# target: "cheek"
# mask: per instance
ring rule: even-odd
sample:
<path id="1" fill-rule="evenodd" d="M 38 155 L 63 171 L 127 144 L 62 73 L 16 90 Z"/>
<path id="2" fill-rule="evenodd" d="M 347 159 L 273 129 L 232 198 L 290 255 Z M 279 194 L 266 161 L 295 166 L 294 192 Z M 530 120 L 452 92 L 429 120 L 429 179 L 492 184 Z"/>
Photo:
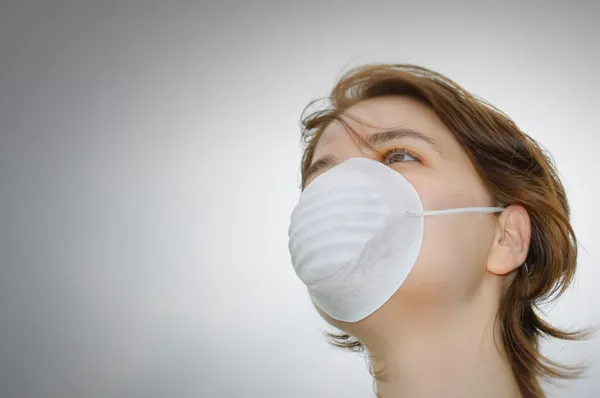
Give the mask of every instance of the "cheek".
<path id="1" fill-rule="evenodd" d="M 493 215 L 477 213 L 467 213 L 465 214 L 426 216 L 424 222 L 424 231 L 423 242 L 419 256 L 402 290 L 411 295 L 415 300 L 430 303 L 440 303 L 449 304 L 467 299 L 473 295 L 483 281 L 486 271 L 487 258 L 494 235 Z M 428 198 L 444 198 L 437 203 L 428 202 L 424 194 L 423 205 L 425 209 L 439 209 L 472 206 L 477 205 L 477 198 L 468 198 L 464 195 L 445 195 L 431 194 Z"/>
<path id="2" fill-rule="evenodd" d="M 477 215 L 426 216 L 423 242 L 418 259 L 401 291 L 410 299 L 422 304 L 451 305 L 469 298 L 475 293 L 482 282 L 485 275 L 487 255 L 491 244 L 491 238 L 489 225 Z"/>

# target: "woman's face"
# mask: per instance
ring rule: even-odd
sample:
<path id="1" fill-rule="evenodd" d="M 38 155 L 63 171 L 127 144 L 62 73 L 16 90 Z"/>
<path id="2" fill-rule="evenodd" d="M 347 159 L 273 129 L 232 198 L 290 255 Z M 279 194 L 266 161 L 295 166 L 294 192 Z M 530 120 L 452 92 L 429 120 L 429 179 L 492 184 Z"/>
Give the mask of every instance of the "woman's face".
<path id="1" fill-rule="evenodd" d="M 413 136 L 403 137 L 373 145 L 382 154 L 397 147 L 401 150 L 384 158 L 356 145 L 351 135 L 340 122 L 333 122 L 326 128 L 315 149 L 313 163 L 325 155 L 332 155 L 340 162 L 355 157 L 367 157 L 381 161 L 410 181 L 420 195 L 424 210 L 432 210 L 464 207 L 493 206 L 494 202 L 475 170 L 466 153 L 453 136 L 431 109 L 411 98 L 390 96 L 365 100 L 348 109 L 342 118 L 364 139 L 376 133 L 395 128 L 410 129 L 422 135 L 424 139 Z M 426 216 L 424 222 L 424 233 L 422 247 L 416 263 L 408 277 L 392 298 L 382 308 L 357 324 L 368 322 L 373 317 L 397 316 L 399 308 L 408 308 L 412 311 L 420 312 L 426 309 L 442 309 L 468 303 L 482 285 L 486 272 L 486 262 L 495 234 L 495 215 L 467 212 L 466 214 Z M 350 329 L 355 327 L 332 319 L 317 308 L 324 319 L 335 326 L 357 336 Z M 306 186 L 326 170 L 322 169 L 307 178 Z M 352 119 L 357 119 L 377 128 L 367 126 Z"/>

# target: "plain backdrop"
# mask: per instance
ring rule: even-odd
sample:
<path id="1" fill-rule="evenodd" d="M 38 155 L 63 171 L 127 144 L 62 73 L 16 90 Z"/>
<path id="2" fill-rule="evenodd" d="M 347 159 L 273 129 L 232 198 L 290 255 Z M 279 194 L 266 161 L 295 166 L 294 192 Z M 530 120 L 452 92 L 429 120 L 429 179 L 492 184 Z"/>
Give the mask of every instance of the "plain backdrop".
<path id="1" fill-rule="evenodd" d="M 274 0 L 267 2 L 2 1 L 0 9 L 0 396 L 8 398 L 304 397 L 373 397 L 373 386 L 363 357 L 329 348 L 321 335 L 326 326 L 315 312 L 290 263 L 287 242 L 288 218 L 299 196 L 300 113 L 311 100 L 326 95 L 339 76 L 350 67 L 369 62 L 415 63 L 440 71 L 509 114 L 523 130 L 541 142 L 553 155 L 572 204 L 572 222 L 581 244 L 579 267 L 573 288 L 546 313 L 552 323 L 570 328 L 600 323 L 599 158 L 600 6 L 598 2 L 467 2 L 361 1 L 319 2 Z M 591 365 L 585 379 L 547 387 L 551 397 L 600 398 L 600 337 L 577 343 L 543 342 L 543 352 L 568 364 L 587 360 Z"/>

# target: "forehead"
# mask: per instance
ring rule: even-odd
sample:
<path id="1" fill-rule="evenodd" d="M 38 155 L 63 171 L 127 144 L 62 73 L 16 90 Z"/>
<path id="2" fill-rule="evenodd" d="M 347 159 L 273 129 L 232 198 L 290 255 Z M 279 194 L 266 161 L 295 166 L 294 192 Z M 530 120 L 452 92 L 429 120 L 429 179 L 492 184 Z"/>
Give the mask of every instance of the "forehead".
<path id="1" fill-rule="evenodd" d="M 431 138 L 442 145 L 451 144 L 453 140 L 452 134 L 440 120 L 432 109 L 409 97 L 393 96 L 372 98 L 359 102 L 345 111 L 341 117 L 356 133 L 364 137 L 385 129 L 404 127 L 411 128 Z M 315 159 L 324 154 L 334 145 L 339 146 L 353 145 L 353 141 L 344 126 L 335 120 L 326 127 L 315 149 Z"/>

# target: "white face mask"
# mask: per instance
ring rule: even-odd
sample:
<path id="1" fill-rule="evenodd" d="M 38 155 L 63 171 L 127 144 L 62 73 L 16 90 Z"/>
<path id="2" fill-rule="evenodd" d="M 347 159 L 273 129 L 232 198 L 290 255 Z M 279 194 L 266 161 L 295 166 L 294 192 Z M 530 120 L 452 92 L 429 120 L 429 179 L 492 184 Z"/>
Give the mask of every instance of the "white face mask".
<path id="1" fill-rule="evenodd" d="M 298 276 L 307 287 L 311 299 L 319 308 L 333 318 L 344 322 L 357 322 L 372 314 L 388 301 L 403 283 L 416 262 L 423 240 L 424 221 L 423 216 L 430 215 L 476 212 L 490 213 L 503 211 L 501 207 L 477 207 L 430 211 L 423 211 L 421 199 L 412 184 L 398 172 L 375 160 L 360 157 L 348 159 L 319 176 L 305 189 L 292 213 L 288 234 L 292 264 Z"/>

